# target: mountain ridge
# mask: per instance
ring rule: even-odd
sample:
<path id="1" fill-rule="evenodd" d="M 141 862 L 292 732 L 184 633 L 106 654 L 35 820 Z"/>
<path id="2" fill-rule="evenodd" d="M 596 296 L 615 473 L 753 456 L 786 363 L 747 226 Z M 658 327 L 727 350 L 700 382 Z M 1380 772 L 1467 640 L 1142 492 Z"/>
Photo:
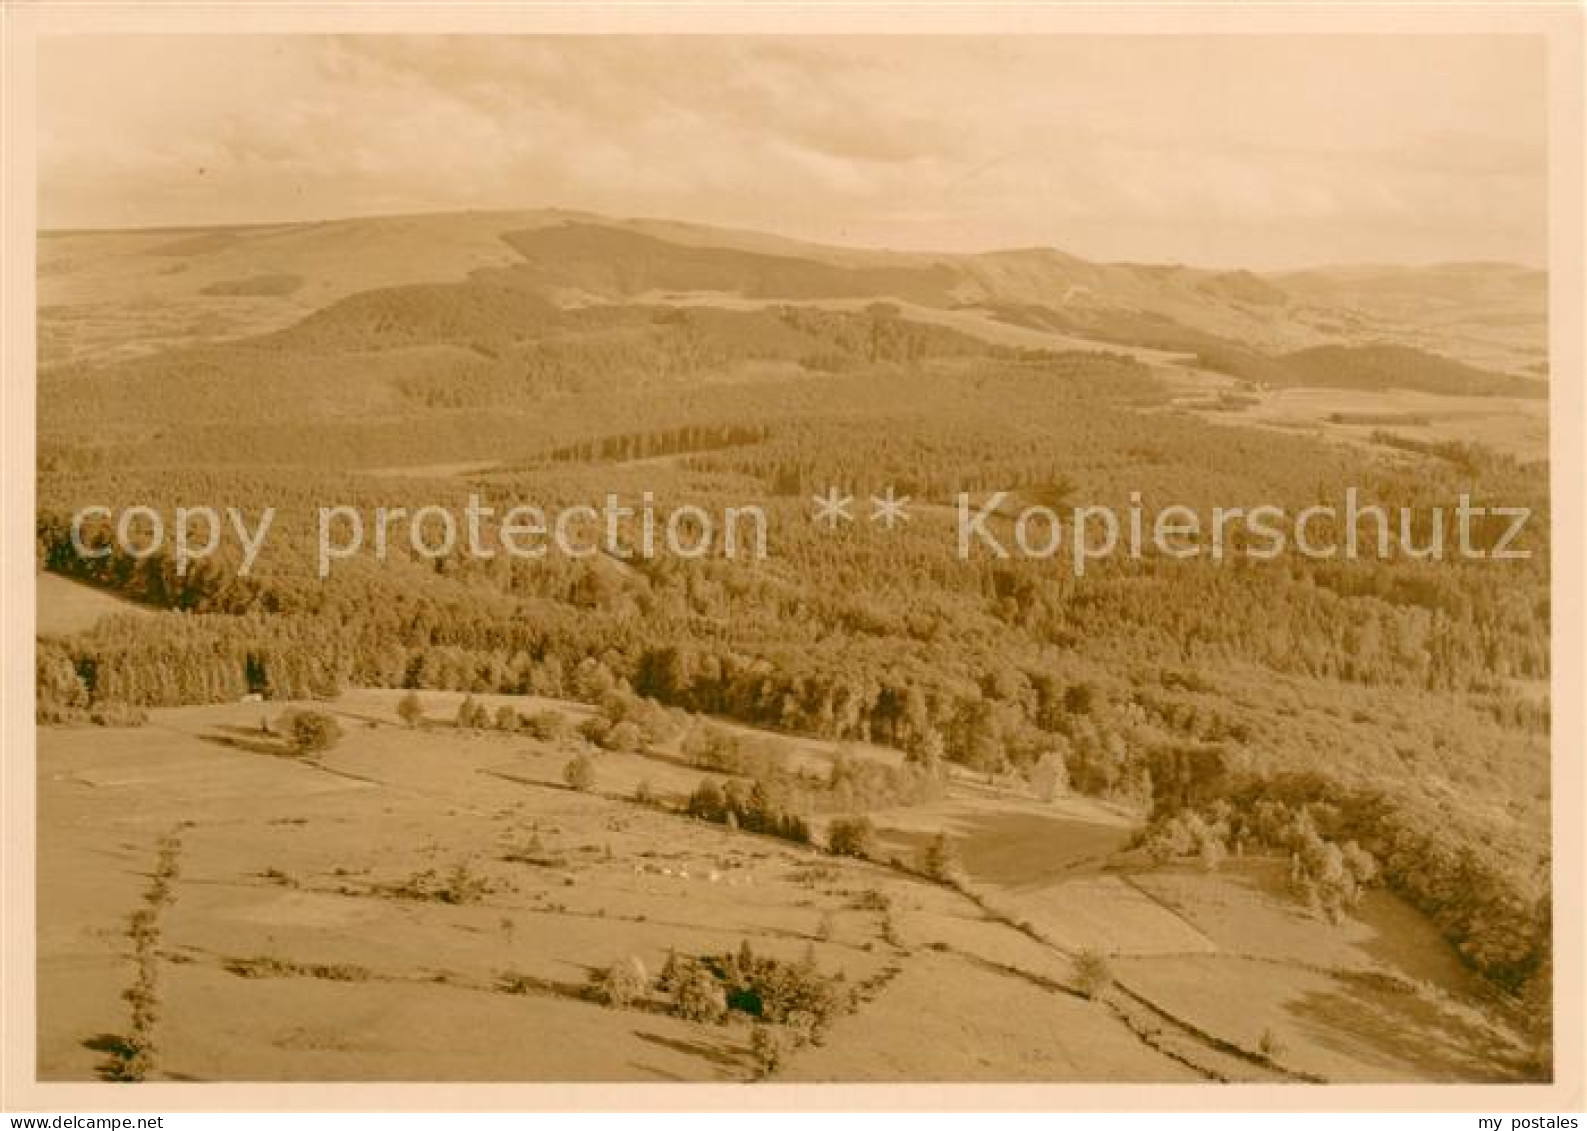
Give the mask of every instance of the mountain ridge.
<path id="1" fill-rule="evenodd" d="M 625 216 L 559 206 L 529 208 L 445 209 L 411 212 L 355 214 L 298 220 L 267 220 L 210 224 L 38 228 L 36 235 L 42 239 L 102 236 L 172 235 L 314 228 L 385 221 L 407 222 L 458 217 L 553 217 L 642 230 L 652 229 L 691 230 L 712 236 L 778 244 L 821 253 L 958 259 L 984 257 L 1053 256 L 1074 262 L 1124 268 L 1185 269 L 1220 274 L 1247 273 L 1269 279 L 1318 273 L 1381 272 L 1431 272 L 1461 269 L 1498 269 L 1547 277 L 1547 268 L 1511 260 L 1485 259 L 1444 259 L 1424 261 L 1362 260 L 1331 261 L 1267 268 L 1238 264 L 1215 264 L 1174 260 L 1118 259 L 1082 256 L 1056 245 L 991 246 L 974 250 L 939 250 L 927 248 L 893 248 L 867 244 L 832 243 L 779 233 L 666 216 Z"/>
<path id="2" fill-rule="evenodd" d="M 1546 366 L 1546 275 L 1521 266 L 1353 267 L 1270 273 L 1164 264 L 1099 263 L 1053 248 L 1004 249 L 973 253 L 935 253 L 822 245 L 771 234 L 651 218 L 615 218 L 573 209 L 433 213 L 285 224 L 42 234 L 38 243 L 42 363 L 146 352 L 186 340 L 225 340 L 283 328 L 351 294 L 385 287 L 463 281 L 483 271 L 532 269 L 558 304 L 743 300 L 767 302 L 908 301 L 942 311 L 1029 309 L 1052 329 L 1110 343 L 1193 353 L 1209 338 L 1271 354 L 1330 345 L 1398 345 L 1436 352 L 1473 367 L 1534 378 Z M 129 292 L 141 296 L 136 312 L 121 302 Z"/>

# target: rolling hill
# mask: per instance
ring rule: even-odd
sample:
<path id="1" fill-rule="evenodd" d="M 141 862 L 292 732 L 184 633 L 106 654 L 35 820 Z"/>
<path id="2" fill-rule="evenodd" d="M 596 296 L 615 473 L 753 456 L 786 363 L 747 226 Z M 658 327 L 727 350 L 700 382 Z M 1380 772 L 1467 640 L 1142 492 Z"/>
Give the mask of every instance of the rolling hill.
<path id="1" fill-rule="evenodd" d="M 555 431 L 592 422 L 571 407 L 606 389 L 637 395 L 726 383 L 787 390 L 772 395 L 802 401 L 801 383 L 862 368 L 956 358 L 1126 354 L 1172 385 L 1190 371 L 1271 388 L 1330 388 L 1375 394 L 1407 390 L 1450 396 L 1542 398 L 1548 386 L 1536 377 L 1485 369 L 1396 339 L 1422 333 L 1385 324 L 1368 333 L 1358 312 L 1351 332 L 1320 333 L 1314 311 L 1272 279 L 1250 273 L 1091 262 L 1043 249 L 951 256 L 829 248 L 695 226 L 544 212 L 423 216 L 182 232 L 45 234 L 40 241 L 41 436 L 46 454 L 85 431 L 111 459 L 151 445 L 217 460 L 298 458 L 305 444 L 344 467 L 469 460 L 480 435 L 522 436 L 515 458 Z M 1495 291 L 1542 297 L 1515 268 L 1430 273 L 1445 319 L 1456 318 L 1462 301 L 1486 311 Z M 1360 296 L 1386 285 L 1374 274 L 1333 281 L 1335 296 Z M 1394 294 L 1414 288 L 1415 272 L 1400 272 Z M 648 423 L 637 407 L 620 429 Z M 327 421 L 341 431 L 336 443 L 325 442 Z M 1319 280 L 1306 276 L 1299 289 L 1315 293 Z"/>
<path id="2" fill-rule="evenodd" d="M 505 270 L 561 306 L 618 301 L 704 301 L 711 296 L 773 302 L 901 301 L 938 309 L 997 311 L 1105 342 L 1180 350 L 1229 341 L 1272 355 L 1325 345 L 1391 344 L 1441 352 L 1480 368 L 1535 375 L 1545 355 L 1546 278 L 1539 272 L 1509 265 L 1461 265 L 1387 269 L 1336 269 L 1268 275 L 1173 265 L 1097 263 L 1048 248 L 945 255 L 841 248 L 675 222 L 608 218 L 560 209 L 509 213 L 454 213 L 186 231 L 42 233 L 38 243 L 42 363 L 95 360 L 276 330 L 355 293 L 399 286 L 459 282 L 476 273 Z"/>

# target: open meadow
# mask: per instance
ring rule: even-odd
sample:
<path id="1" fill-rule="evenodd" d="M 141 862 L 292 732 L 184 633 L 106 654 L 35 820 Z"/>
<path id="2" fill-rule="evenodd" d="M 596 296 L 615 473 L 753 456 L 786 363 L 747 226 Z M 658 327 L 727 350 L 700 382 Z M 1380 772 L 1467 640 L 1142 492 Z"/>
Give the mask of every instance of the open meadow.
<path id="1" fill-rule="evenodd" d="M 423 718 L 402 720 L 396 692 L 354 691 L 328 705 L 347 737 L 325 754 L 297 755 L 270 726 L 286 705 L 254 703 L 156 710 L 142 728 L 45 730 L 39 757 L 40 853 L 40 1075 L 47 1080 L 114 1075 L 126 1029 L 126 993 L 148 974 L 161 1080 L 750 1080 L 765 1073 L 750 1019 L 692 1020 L 654 991 L 616 1005 L 603 1000 L 591 977 L 625 962 L 659 974 L 670 956 L 754 953 L 809 965 L 844 991 L 846 1002 L 818 1037 L 777 1064 L 780 1078 L 816 1080 L 1508 1080 L 1524 1071 L 1525 1047 L 1433 931 L 1391 895 L 1376 893 L 1357 921 L 1333 927 L 1298 909 L 1273 880 L 1276 861 L 1244 860 L 1218 872 L 1152 865 L 1128 849 L 1133 827 L 1112 809 L 1076 797 L 1047 803 L 965 781 L 930 806 L 878 813 L 878 864 L 703 822 L 679 812 L 705 775 L 673 754 L 594 753 L 594 784 L 571 789 L 563 768 L 589 744 L 457 728 L 458 695 L 425 694 Z M 944 828 L 960 846 L 964 875 L 943 883 L 913 872 L 915 843 Z M 492 695 L 486 703 L 584 717 L 587 707 Z M 127 926 L 139 910 L 153 910 L 149 950 L 137 950 Z M 1076 964 L 1081 955 L 1104 955 L 1109 981 L 1093 987 Z M 791 758 L 810 757 L 794 739 L 766 739 Z"/>

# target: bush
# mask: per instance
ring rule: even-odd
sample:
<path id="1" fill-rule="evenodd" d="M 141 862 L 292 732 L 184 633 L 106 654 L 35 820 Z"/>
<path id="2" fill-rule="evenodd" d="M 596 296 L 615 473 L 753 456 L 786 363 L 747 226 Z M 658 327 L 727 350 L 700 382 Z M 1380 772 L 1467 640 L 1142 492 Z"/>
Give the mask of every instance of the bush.
<path id="1" fill-rule="evenodd" d="M 831 809 L 846 812 L 862 812 L 879 808 L 925 803 L 941 797 L 944 785 L 940 764 L 920 760 L 892 766 L 855 755 L 845 747 L 840 746 L 832 762 L 827 787 Z"/>
<path id="2" fill-rule="evenodd" d="M 691 816 L 751 832 L 774 836 L 802 844 L 810 844 L 811 836 L 809 826 L 803 817 L 774 803 L 763 784 L 757 781 L 746 790 L 740 781 L 728 781 L 724 789 L 708 779 L 701 782 L 686 803 L 685 812 Z"/>
<path id="3" fill-rule="evenodd" d="M 591 990 L 597 1001 L 615 1008 L 625 1008 L 643 996 L 649 990 L 650 978 L 641 960 L 633 955 L 626 959 L 615 962 L 605 969 L 592 971 L 590 976 Z"/>
<path id="4" fill-rule="evenodd" d="M 1205 820 L 1198 812 L 1186 810 L 1155 821 L 1144 838 L 1144 847 L 1154 863 L 1164 863 L 1176 857 L 1196 857 L 1206 871 L 1216 871 L 1227 856 L 1231 830 L 1225 820 Z"/>
<path id="5" fill-rule="evenodd" d="M 672 996 L 675 1014 L 688 1020 L 719 1021 L 732 1011 L 744 1014 L 760 1022 L 795 1027 L 802 1038 L 816 1039 L 838 1014 L 852 1007 L 853 999 L 841 974 L 829 975 L 817 968 L 812 955 L 797 964 L 755 954 L 747 941 L 734 953 L 697 958 L 670 955 L 658 981 L 658 988 Z"/>
<path id="6" fill-rule="evenodd" d="M 769 1025 L 759 1024 L 754 1027 L 751 1042 L 751 1051 L 759 1078 L 768 1077 L 775 1073 L 781 1065 L 786 1055 L 788 1042 L 784 1035 Z"/>
<path id="7" fill-rule="evenodd" d="M 423 705 L 415 692 L 409 691 L 399 702 L 397 708 L 397 714 L 402 721 L 410 727 L 416 727 L 422 720 L 424 716 Z"/>
<path id="8" fill-rule="evenodd" d="M 593 762 L 587 755 L 579 754 L 566 764 L 563 771 L 563 779 L 570 788 L 580 791 L 591 791 L 596 783 L 596 774 Z"/>
<path id="9" fill-rule="evenodd" d="M 613 690 L 601 698 L 601 711 L 614 732 L 623 730 L 618 740 L 625 744 L 611 749 L 639 750 L 648 745 L 668 741 L 677 733 L 678 725 L 673 714 L 659 702 L 623 691 Z"/>
<path id="10" fill-rule="evenodd" d="M 625 720 L 612 726 L 605 736 L 604 748 L 611 751 L 626 753 L 637 753 L 643 751 L 646 745 L 646 737 L 644 731 L 634 722 Z"/>
<path id="11" fill-rule="evenodd" d="M 1273 1061 L 1284 1053 L 1285 1047 L 1279 1037 L 1270 1028 L 1263 1031 L 1259 1040 L 1259 1052 L 1266 1060 Z"/>
<path id="12" fill-rule="evenodd" d="M 674 1014 L 685 1020 L 704 1023 L 717 1023 L 724 1019 L 728 1008 L 726 992 L 718 978 L 699 960 L 692 958 L 681 958 L 675 954 L 670 956 L 658 982 L 658 988 L 671 995 Z"/>
<path id="13" fill-rule="evenodd" d="M 744 744 L 738 737 L 718 726 L 707 724 L 699 724 L 690 729 L 685 735 L 681 747 L 682 755 L 694 765 L 704 769 L 731 773 L 740 771 L 742 767 Z"/>
<path id="14" fill-rule="evenodd" d="M 725 802 L 721 789 L 712 781 L 708 779 L 701 782 L 690 796 L 686 805 L 686 815 L 717 823 L 724 823 L 727 812 Z"/>
<path id="15" fill-rule="evenodd" d="M 520 716 L 521 729 L 537 740 L 548 742 L 558 741 L 566 735 L 568 730 L 567 721 L 561 713 L 551 710 L 542 710 L 526 715 Z"/>
<path id="16" fill-rule="evenodd" d="M 491 715 L 488 708 L 469 695 L 460 704 L 456 717 L 456 726 L 461 729 L 489 729 L 492 722 Z"/>
<path id="17" fill-rule="evenodd" d="M 323 712 L 307 710 L 292 713 L 287 717 L 283 728 L 292 747 L 298 754 L 308 754 L 326 751 L 335 746 L 342 736 L 342 730 L 335 717 Z"/>
<path id="18" fill-rule="evenodd" d="M 1291 885 L 1296 894 L 1314 910 L 1321 913 L 1332 923 L 1338 923 L 1359 898 L 1360 890 L 1342 849 L 1337 843 L 1324 840 L 1307 821 L 1297 836 L 1291 858 Z"/>
<path id="19" fill-rule="evenodd" d="M 867 816 L 836 818 L 831 821 L 828 831 L 828 849 L 834 855 L 854 857 L 864 859 L 870 857 L 875 847 L 875 827 Z"/>
<path id="20" fill-rule="evenodd" d="M 391 894 L 401 898 L 432 901 L 461 906 L 477 903 L 494 889 L 486 877 L 472 870 L 467 862 L 459 862 L 443 875 L 432 868 L 413 874 L 406 882 L 387 889 Z"/>
<path id="21" fill-rule="evenodd" d="M 706 966 L 725 986 L 728 1007 L 764 1021 L 786 1023 L 797 1014 L 806 1019 L 812 1030 L 819 1032 L 852 1002 L 845 993 L 842 975 L 824 974 L 810 958 L 796 964 L 755 954 L 746 940 L 737 953 L 706 958 Z"/>
<path id="22" fill-rule="evenodd" d="M 1210 837 L 1203 840 L 1199 848 L 1198 856 L 1203 870 L 1210 872 L 1217 871 L 1228 855 L 1228 851 L 1222 840 Z"/>
<path id="23" fill-rule="evenodd" d="M 928 877 L 939 882 L 954 882 L 960 877 L 962 869 L 955 847 L 946 834 L 938 834 L 923 848 L 920 858 L 920 871 Z"/>
<path id="24" fill-rule="evenodd" d="M 90 721 L 95 725 L 106 727 L 134 727 L 146 725 L 148 719 L 147 712 L 138 706 L 113 702 L 94 705 L 89 714 Z"/>
<path id="25" fill-rule="evenodd" d="M 631 720 L 614 721 L 604 716 L 594 716 L 584 721 L 579 728 L 580 735 L 587 741 L 607 751 L 625 753 L 639 753 L 645 749 L 647 742 L 647 733 L 639 724 Z"/>
<path id="26" fill-rule="evenodd" d="M 1078 954 L 1075 961 L 1077 986 L 1082 994 L 1089 999 L 1095 999 L 1102 995 L 1114 982 L 1113 974 L 1105 956 L 1093 949 L 1085 949 Z"/>

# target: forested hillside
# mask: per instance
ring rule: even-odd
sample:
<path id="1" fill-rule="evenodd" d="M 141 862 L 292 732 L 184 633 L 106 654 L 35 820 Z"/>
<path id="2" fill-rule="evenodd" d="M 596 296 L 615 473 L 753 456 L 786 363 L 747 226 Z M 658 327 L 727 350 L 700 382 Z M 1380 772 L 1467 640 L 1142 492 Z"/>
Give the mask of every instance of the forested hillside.
<path id="1" fill-rule="evenodd" d="M 902 314 L 897 303 L 979 305 L 967 267 L 916 260 L 834 263 L 763 250 L 705 247 L 584 223 L 507 232 L 517 259 L 456 279 L 359 289 L 281 327 L 118 358 L 76 357 L 40 371 L 38 564 L 154 608 L 38 645 L 40 722 L 126 721 L 140 708 L 238 699 L 327 697 L 354 686 L 543 694 L 598 703 L 615 690 L 780 731 L 892 745 L 921 763 L 945 759 L 995 778 L 1058 762 L 1072 787 L 1166 822 L 1194 813 L 1214 824 L 1260 799 L 1287 807 L 1272 841 L 1300 837 L 1292 822 L 1376 854 L 1389 881 L 1436 920 L 1470 963 L 1513 991 L 1547 968 L 1549 757 L 1548 467 L 1470 450 L 1359 449 L 1175 413 L 1163 370 L 1113 347 L 1166 348 L 1251 382 L 1530 396 L 1540 386 L 1403 347 L 1326 344 L 1293 352 L 1234 340 L 1149 310 L 1003 303 L 999 318 L 1087 337 L 1091 349 L 1014 349 Z M 1426 515 L 1462 495 L 1533 509 L 1521 561 L 1107 558 L 1077 576 L 1066 561 L 956 555 L 951 509 L 960 491 L 1050 506 L 1303 506 L 1339 502 L 1350 486 L 1373 503 Z M 393 561 L 347 560 L 322 583 L 313 560 L 316 506 L 459 506 L 471 491 L 501 510 L 519 501 L 548 507 L 651 492 L 659 509 L 760 503 L 772 520 L 766 561 L 421 557 L 399 542 Z M 88 505 L 276 507 L 269 545 L 247 578 L 233 550 L 180 575 L 169 553 L 84 560 L 70 545 L 70 515 Z M 833 534 L 810 521 L 810 496 L 835 486 L 861 499 L 890 488 L 914 501 L 910 522 L 890 532 L 864 520 Z M 1205 273 L 1172 282 L 1219 303 L 1271 308 L 1283 294 L 1256 276 Z M 267 265 L 217 294 L 260 301 L 290 290 Z M 747 310 L 671 293 L 724 291 L 765 301 Z M 1479 522 L 1473 540 L 1491 548 L 1504 527 Z M 1166 788 L 1188 766 L 1197 767 L 1194 791 Z M 460 475 L 422 469 L 450 460 L 479 465 Z M 846 309 L 807 300 L 868 299 Z"/>

